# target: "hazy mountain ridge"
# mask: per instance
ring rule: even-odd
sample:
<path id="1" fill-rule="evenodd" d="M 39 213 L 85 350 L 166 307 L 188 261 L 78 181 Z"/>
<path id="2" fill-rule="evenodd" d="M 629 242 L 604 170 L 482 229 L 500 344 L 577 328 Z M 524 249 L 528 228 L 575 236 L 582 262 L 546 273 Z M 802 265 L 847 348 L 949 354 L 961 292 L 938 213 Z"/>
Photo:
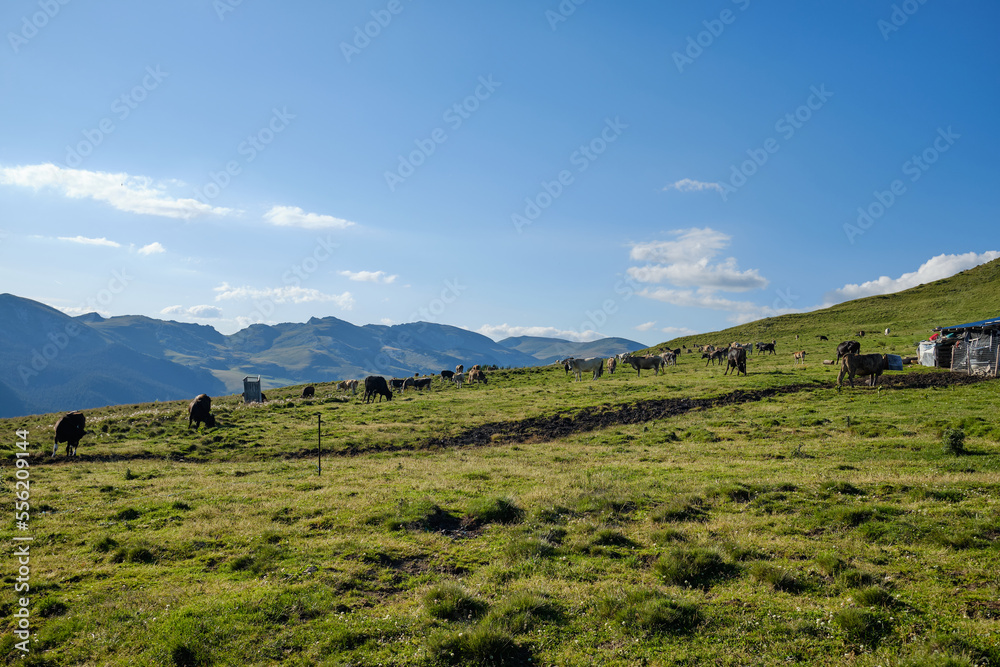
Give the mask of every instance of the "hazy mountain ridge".
<path id="1" fill-rule="evenodd" d="M 91 408 L 105 405 L 183 399 L 202 393 L 213 395 L 241 392 L 243 376 L 260 374 L 265 387 L 363 377 L 371 373 L 398 377 L 437 372 L 463 363 L 518 367 L 548 362 L 474 332 L 448 325 L 424 322 L 395 325 L 357 325 L 332 317 L 312 318 L 306 323 L 256 324 L 227 336 L 210 326 L 137 316 L 102 317 L 94 312 L 74 317 L 36 301 L 6 294 L 0 296 L 0 344 L 6 352 L 0 362 L 0 417 Z"/>

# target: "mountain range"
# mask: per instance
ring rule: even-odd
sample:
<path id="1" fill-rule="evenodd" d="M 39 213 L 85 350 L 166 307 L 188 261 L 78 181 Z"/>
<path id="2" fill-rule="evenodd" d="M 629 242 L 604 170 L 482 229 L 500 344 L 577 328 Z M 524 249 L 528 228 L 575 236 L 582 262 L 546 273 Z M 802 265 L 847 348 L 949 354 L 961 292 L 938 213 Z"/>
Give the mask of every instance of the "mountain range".
<path id="1" fill-rule="evenodd" d="M 438 372 L 463 363 L 515 367 L 544 365 L 567 356 L 608 356 L 646 346 L 623 338 L 608 338 L 581 344 L 554 338 L 516 337 L 497 342 L 485 336 L 453 326 L 424 322 L 395 325 L 355 325 L 333 317 L 312 318 L 306 323 L 256 324 L 227 336 L 210 326 L 161 320 L 142 316 L 120 316 L 105 318 L 94 312 L 74 317 L 39 302 L 9 294 L 1 294 L 0 307 L 0 417 L 91 408 L 107 405 L 191 398 L 200 393 L 215 395 L 242 392 L 244 377 L 260 375 L 263 388 L 362 377 L 373 374 L 398 377 Z"/>

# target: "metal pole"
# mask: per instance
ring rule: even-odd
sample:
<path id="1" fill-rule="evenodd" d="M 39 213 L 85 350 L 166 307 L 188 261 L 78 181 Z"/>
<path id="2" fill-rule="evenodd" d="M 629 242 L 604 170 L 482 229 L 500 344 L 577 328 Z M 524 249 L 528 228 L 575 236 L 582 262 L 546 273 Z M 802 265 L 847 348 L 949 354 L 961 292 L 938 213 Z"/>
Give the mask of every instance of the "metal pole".
<path id="1" fill-rule="evenodd" d="M 321 431 L 321 415 L 317 412 L 318 436 L 318 475 L 321 475 L 321 456 L 322 452 Z"/>

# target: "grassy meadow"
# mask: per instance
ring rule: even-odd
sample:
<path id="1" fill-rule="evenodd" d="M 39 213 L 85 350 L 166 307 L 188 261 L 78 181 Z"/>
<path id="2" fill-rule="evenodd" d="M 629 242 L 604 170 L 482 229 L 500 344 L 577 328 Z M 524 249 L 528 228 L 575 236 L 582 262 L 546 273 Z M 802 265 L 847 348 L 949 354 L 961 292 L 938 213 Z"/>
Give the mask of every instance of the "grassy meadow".
<path id="1" fill-rule="evenodd" d="M 185 401 L 117 406 L 87 411 L 89 431 L 75 460 L 49 456 L 57 414 L 0 420 L 8 454 L 5 484 L 13 509 L 16 431 L 29 431 L 30 517 L 27 531 L 17 530 L 12 512 L 2 525 L 5 544 L 30 535 L 30 652 L 17 649 L 17 563 L 11 547 L 4 571 L 2 661 L 22 665 L 753 665 L 963 666 L 1000 664 L 1000 382 L 969 383 L 944 371 L 914 367 L 885 375 L 879 387 L 836 388 L 835 345 L 865 329 L 861 351 L 911 355 L 932 327 L 992 317 L 1000 261 L 928 286 L 664 343 L 657 349 L 777 339 L 778 354 L 750 357 L 747 376 L 735 377 L 687 352 L 661 376 L 627 370 L 577 382 L 559 366 L 491 371 L 488 384 L 458 388 L 437 380 L 431 389 L 368 405 L 321 382 L 313 399 L 300 400 L 301 386 L 267 390 L 269 403 L 246 407 L 234 396 L 214 398 L 218 428 L 188 430 Z M 318 419 L 322 419 L 323 468 L 317 468 Z M 806 364 L 793 364 L 795 350 L 807 350 Z"/>
<path id="2" fill-rule="evenodd" d="M 31 446 L 31 645 L 27 658 L 14 648 L 12 595 L 5 596 L 3 654 L 7 662 L 29 665 L 443 665 L 447 664 L 662 665 L 1000 665 L 1000 425 L 997 381 L 938 387 L 835 388 L 836 370 L 821 363 L 831 344 L 816 342 L 805 366 L 792 364 L 793 341 L 779 340 L 778 355 L 750 358 L 748 376 L 736 378 L 688 353 L 661 376 L 629 370 L 577 382 L 560 367 L 492 371 L 489 384 L 456 388 L 437 380 L 432 390 L 370 405 L 321 383 L 313 400 L 298 399 L 301 387 L 268 390 L 269 403 L 248 408 L 229 396 L 213 401 L 220 427 L 190 432 L 180 401 L 93 409 L 78 460 L 49 459 L 55 415 L 0 421 L 9 448 L 18 428 L 28 429 Z M 721 397 L 668 417 L 593 428 L 579 427 L 576 417 L 655 401 Z M 565 427 L 558 438 L 514 426 L 538 420 Z M 879 337 L 888 350 L 909 353 L 910 336 Z M 317 471 L 317 414 L 323 419 L 323 471 Z M 912 367 L 886 376 L 941 376 L 941 371 Z M 483 425 L 490 437 L 462 440 Z M 726 399 L 734 391 L 751 392 L 744 401 Z M 6 521 L 4 540 L 21 534 Z"/>

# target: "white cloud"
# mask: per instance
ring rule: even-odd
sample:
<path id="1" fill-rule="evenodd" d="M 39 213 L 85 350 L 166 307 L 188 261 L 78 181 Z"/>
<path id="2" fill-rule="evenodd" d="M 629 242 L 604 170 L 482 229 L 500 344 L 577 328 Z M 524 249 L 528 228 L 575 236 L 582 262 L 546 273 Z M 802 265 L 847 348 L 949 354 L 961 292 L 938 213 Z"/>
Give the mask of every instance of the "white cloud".
<path id="1" fill-rule="evenodd" d="M 88 198 L 106 203 L 121 211 L 140 214 L 182 219 L 190 219 L 209 214 L 224 216 L 235 212 L 231 209 L 211 206 L 191 198 L 177 198 L 167 194 L 165 185 L 143 176 L 131 176 L 126 173 L 112 173 L 63 168 L 50 163 L 12 167 L 0 167 L 0 184 L 30 187 L 36 190 L 46 187 L 57 189 L 65 196 L 71 198 Z"/>
<path id="2" fill-rule="evenodd" d="M 508 337 L 525 336 L 556 338 L 577 342 L 589 342 L 607 337 L 597 332 L 590 330 L 580 332 L 569 330 L 561 330 L 553 327 L 535 326 L 512 326 L 505 323 L 501 325 L 484 325 L 475 331 L 494 340 L 501 340 Z"/>
<path id="3" fill-rule="evenodd" d="M 685 327 L 665 327 L 660 329 L 661 332 L 675 337 L 686 336 L 692 335 L 698 333 L 698 331 Z"/>
<path id="4" fill-rule="evenodd" d="M 276 288 L 255 288 L 247 286 L 237 287 L 230 286 L 227 282 L 213 289 L 217 292 L 215 300 L 266 300 L 277 304 L 286 303 L 295 303 L 332 302 L 338 305 L 342 310 L 350 310 L 354 304 L 354 299 L 350 292 L 345 292 L 341 294 L 327 294 L 314 289 L 297 286 L 288 286 Z"/>
<path id="5" fill-rule="evenodd" d="M 289 206 L 274 206 L 262 217 L 273 225 L 298 227 L 309 229 L 345 229 L 355 225 L 356 223 L 328 215 L 305 212 L 302 208 Z"/>
<path id="6" fill-rule="evenodd" d="M 164 253 L 166 249 L 158 242 L 153 242 L 142 247 L 137 250 L 138 253 L 142 255 L 148 255 Z"/>
<path id="7" fill-rule="evenodd" d="M 348 278 L 353 281 L 366 282 L 370 282 L 388 284 L 393 283 L 398 277 L 398 275 L 388 275 L 383 271 L 380 270 L 375 272 L 367 271 L 352 272 L 348 270 L 339 271 L 339 274 Z"/>
<path id="8" fill-rule="evenodd" d="M 716 182 L 705 182 L 697 181 L 692 179 L 684 178 L 664 187 L 663 190 L 667 190 L 674 189 L 682 192 L 686 192 L 710 190 L 714 190 L 722 193 L 723 189 L 721 184 Z"/>
<path id="9" fill-rule="evenodd" d="M 898 279 L 886 276 L 860 284 L 848 284 L 825 295 L 825 307 L 848 300 L 852 300 L 869 296 L 893 293 L 938 280 L 943 279 L 993 260 L 1000 258 L 1000 251 L 989 251 L 979 254 L 972 252 L 956 255 L 943 254 L 933 257 L 921 265 L 916 271 L 902 274 Z"/>
<path id="10" fill-rule="evenodd" d="M 740 271 L 735 258 L 731 257 L 716 261 L 715 256 L 729 245 L 732 237 L 707 227 L 671 231 L 678 239 L 671 241 L 655 241 L 647 243 L 634 244 L 630 252 L 631 260 L 648 262 L 643 266 L 630 267 L 626 273 L 635 280 L 644 283 L 668 283 L 678 287 L 694 287 L 703 290 L 744 291 L 765 288 L 769 282 L 754 269 Z"/>
<path id="11" fill-rule="evenodd" d="M 655 321 L 651 321 L 635 326 L 637 327 L 633 327 L 638 331 L 645 332 L 651 330 L 655 326 L 656 322 Z"/>
<path id="12" fill-rule="evenodd" d="M 162 309 L 159 314 L 171 316 L 182 316 L 191 318 L 218 319 L 222 318 L 223 314 L 222 310 L 217 307 L 209 305 L 199 305 L 186 308 L 179 305 L 174 305 Z"/>
<path id="13" fill-rule="evenodd" d="M 64 241 L 87 245 L 93 245 L 111 247 L 116 248 L 121 247 L 121 244 L 104 238 L 89 238 L 81 236 L 77 236 L 75 237 L 58 237 L 59 240 Z"/>

